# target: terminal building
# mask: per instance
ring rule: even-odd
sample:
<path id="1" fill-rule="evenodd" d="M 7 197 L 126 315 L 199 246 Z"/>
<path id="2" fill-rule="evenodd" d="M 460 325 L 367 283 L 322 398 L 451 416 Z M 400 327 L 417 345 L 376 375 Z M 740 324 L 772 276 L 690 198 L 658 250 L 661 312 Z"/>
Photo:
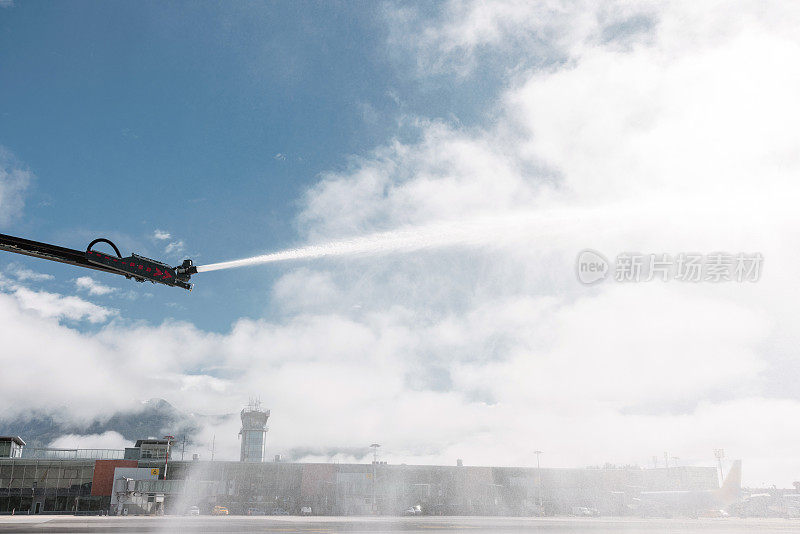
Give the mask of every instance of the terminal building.
<path id="1" fill-rule="evenodd" d="M 462 462 L 451 466 L 316 463 L 176 460 L 168 459 L 170 449 L 166 440 L 139 440 L 134 447 L 123 450 L 93 449 L 36 449 L 29 452 L 20 437 L 0 437 L 0 513 L 44 513 L 183 514 L 189 506 L 198 506 L 202 513 L 209 513 L 214 506 L 226 506 L 231 514 L 296 513 L 307 507 L 316 515 L 355 515 L 370 514 L 395 515 L 417 505 L 425 515 L 547 515 L 568 514 L 576 507 L 590 507 L 605 515 L 625 515 L 626 505 L 642 490 L 702 490 L 718 488 L 717 470 L 713 467 L 627 468 L 528 468 L 465 466 Z"/>

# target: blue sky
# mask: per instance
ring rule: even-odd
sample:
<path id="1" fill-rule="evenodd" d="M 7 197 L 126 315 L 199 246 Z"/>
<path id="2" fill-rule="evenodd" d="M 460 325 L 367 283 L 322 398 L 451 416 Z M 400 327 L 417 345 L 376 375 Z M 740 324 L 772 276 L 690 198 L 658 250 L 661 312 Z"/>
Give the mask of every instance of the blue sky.
<path id="1" fill-rule="evenodd" d="M 476 100 L 474 88 L 432 80 L 419 85 L 391 61 L 392 50 L 385 43 L 386 26 L 383 4 L 372 2 L 320 3 L 276 3 L 160 2 L 52 3 L 20 2 L 0 12 L 0 142 L 37 177 L 29 190 L 25 215 L 1 231 L 81 249 L 94 236 L 110 236 L 125 253 L 135 252 L 159 259 L 165 256 L 160 244 L 148 238 L 159 228 L 185 243 L 186 255 L 167 254 L 171 264 L 188 255 L 198 263 L 226 260 L 286 247 L 301 240 L 295 218 L 303 191 L 318 180 L 320 172 L 345 168 L 351 156 L 365 154 L 388 138 L 415 136 L 414 128 L 404 128 L 398 117 L 411 115 L 476 122 L 487 105 Z M 237 317 L 269 314 L 269 286 L 282 266 L 202 276 L 192 295 L 156 288 L 131 288 L 154 296 L 125 303 L 127 316 L 148 320 L 168 302 L 178 306 L 176 314 L 211 330 L 225 330 Z M 17 263 L 58 275 L 56 284 L 83 274 L 73 269 L 15 257 Z M 100 275 L 102 283 L 125 288 L 125 281 Z M 216 312 L 212 317 L 205 311 L 212 305 Z"/>

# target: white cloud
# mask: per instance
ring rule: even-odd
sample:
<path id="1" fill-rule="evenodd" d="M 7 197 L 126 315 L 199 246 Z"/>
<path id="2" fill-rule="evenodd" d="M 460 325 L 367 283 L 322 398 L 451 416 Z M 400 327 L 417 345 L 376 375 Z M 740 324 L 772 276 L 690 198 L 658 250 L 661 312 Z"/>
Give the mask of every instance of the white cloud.
<path id="1" fill-rule="evenodd" d="M 92 278 L 88 276 L 76 278 L 75 282 L 76 288 L 80 291 L 85 291 L 94 296 L 105 295 L 116 291 L 116 289 L 102 284 L 96 281 Z"/>
<path id="2" fill-rule="evenodd" d="M 427 340 L 403 348 L 420 370 L 410 383 L 429 388 L 441 386 L 492 407 L 485 441 L 461 432 L 456 450 L 490 459 L 508 442 L 526 442 L 525 425 L 542 425 L 536 442 L 557 452 L 556 463 L 570 463 L 582 455 L 569 444 L 589 436 L 602 451 L 593 461 L 646 462 L 647 450 L 677 447 L 685 457 L 708 457 L 716 439 L 740 455 L 759 455 L 759 472 L 748 475 L 782 481 L 785 452 L 738 434 L 736 410 L 749 403 L 785 414 L 798 409 L 797 397 L 789 385 L 798 378 L 782 357 L 797 342 L 794 273 L 799 254 L 780 244 L 798 231 L 793 215 L 800 140 L 793 129 L 798 79 L 798 41 L 788 30 L 798 13 L 746 8 L 717 25 L 714 9 L 679 3 L 645 11 L 656 17 L 652 28 L 627 46 L 600 42 L 601 27 L 587 32 L 580 19 L 563 51 L 572 60 L 557 68 L 526 73 L 501 96 L 502 112 L 485 129 L 467 131 L 436 123 L 420 123 L 421 142 L 389 144 L 340 173 L 329 173 L 309 194 L 301 220 L 311 240 L 337 238 L 410 225 L 430 228 L 439 221 L 493 220 L 513 211 L 563 215 L 555 226 L 522 228 L 511 236 L 498 232 L 494 246 L 368 261 L 348 260 L 348 267 L 328 265 L 338 295 L 360 295 L 366 311 L 395 306 L 426 317 Z M 606 285 L 595 291 L 575 285 L 572 272 L 575 253 L 588 245 L 611 254 L 624 251 L 667 252 L 703 250 L 762 251 L 771 273 L 755 286 Z M 468 17 L 452 17 L 454 28 L 423 27 L 422 62 L 450 58 L 458 46 L 471 53 L 485 46 L 502 48 L 527 37 L 504 38 L 518 24 L 539 32 L 542 20 L 531 26 L 523 14 L 508 15 L 509 6 L 533 11 L 532 3 L 452 3 L 447 8 L 467 6 Z M 725 433 L 713 437 L 714 417 L 724 421 Z M 769 442 L 788 439 L 776 425 Z M 673 443 L 660 445 L 644 436 L 650 433 Z M 768 401 L 777 390 L 788 396 L 783 402 Z"/>
<path id="3" fill-rule="evenodd" d="M 24 199 L 26 191 L 33 179 L 33 173 L 22 166 L 8 149 L 0 146 L 0 225 L 7 224 L 21 214 L 24 207 Z"/>
<path id="4" fill-rule="evenodd" d="M 157 240 L 162 241 L 170 241 L 164 246 L 164 251 L 166 254 L 179 255 L 184 253 L 186 248 L 185 244 L 183 240 L 178 239 L 169 232 L 164 230 L 156 229 L 152 237 Z"/>
<path id="5" fill-rule="evenodd" d="M 6 267 L 5 272 L 20 281 L 33 281 L 37 282 L 53 280 L 54 276 L 47 274 L 34 271 L 20 266 L 20 265 L 11 263 Z"/>
<path id="6" fill-rule="evenodd" d="M 71 296 L 63 296 L 42 291 L 35 291 L 19 286 L 13 293 L 18 301 L 21 308 L 33 311 L 45 318 L 66 319 L 76 321 L 86 320 L 92 323 L 102 323 L 118 313 L 114 310 L 99 306 L 79 298 Z"/>
<path id="7" fill-rule="evenodd" d="M 588 1 L 566 2 L 555 0 L 532 2 L 521 0 L 496 0 L 489 2 L 478 0 L 449 0 L 432 17 L 429 9 L 421 10 L 411 7 L 391 7 L 386 10 L 391 47 L 412 52 L 416 62 L 417 75 L 445 74 L 471 75 L 481 63 L 498 63 L 510 70 L 538 64 L 557 64 L 579 57 L 583 50 L 601 43 L 622 43 L 628 45 L 647 39 L 657 4 L 650 2 L 625 2 L 619 1 L 600 3 Z"/>
<path id="8" fill-rule="evenodd" d="M 58 437 L 49 444 L 49 447 L 57 448 L 80 449 L 123 449 L 134 445 L 120 434 L 114 431 L 108 431 L 101 434 L 85 435 L 81 435 L 69 434 Z"/>
<path id="9" fill-rule="evenodd" d="M 170 242 L 165 248 L 165 253 L 170 254 L 174 254 L 178 255 L 183 253 L 185 250 L 185 245 L 184 241 L 180 240 L 178 241 Z"/>
<path id="10" fill-rule="evenodd" d="M 55 293 L 33 290 L 24 285 L 23 281 L 15 282 L 0 274 L 0 295 L 12 299 L 6 300 L 6 304 L 14 304 L 14 314 L 23 310 L 27 311 L 23 315 L 30 318 L 34 314 L 43 318 L 50 319 L 76 321 L 88 321 L 96 324 L 104 322 L 117 314 L 116 310 L 99 306 L 75 296 L 66 296 Z"/>
<path id="11" fill-rule="evenodd" d="M 340 293 L 330 274 L 331 273 L 314 271 L 302 267 L 281 278 L 273 288 L 273 295 L 276 301 L 282 306 L 285 311 L 301 311 L 306 312 L 314 310 L 328 311 L 342 305 L 348 306 L 346 297 Z"/>

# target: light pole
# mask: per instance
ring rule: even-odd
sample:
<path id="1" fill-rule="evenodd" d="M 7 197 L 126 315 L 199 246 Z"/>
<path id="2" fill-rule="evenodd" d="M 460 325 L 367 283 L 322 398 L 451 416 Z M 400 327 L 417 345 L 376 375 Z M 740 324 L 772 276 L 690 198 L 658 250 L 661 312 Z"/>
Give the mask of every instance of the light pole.
<path id="1" fill-rule="evenodd" d="M 171 442 L 174 438 L 174 436 L 169 435 L 164 437 L 167 441 L 166 455 L 165 460 L 165 464 L 164 468 L 163 479 L 166 480 L 167 476 L 168 461 L 170 453 L 170 448 Z"/>
<path id="2" fill-rule="evenodd" d="M 372 476 L 372 510 L 373 514 L 377 514 L 376 491 L 376 470 L 378 450 L 380 444 L 374 443 L 369 446 L 373 449 Z"/>
<path id="3" fill-rule="evenodd" d="M 724 478 L 723 473 L 722 460 L 725 456 L 724 449 L 714 449 L 714 455 L 718 461 L 720 485 L 722 485 Z"/>
<path id="4" fill-rule="evenodd" d="M 544 452 L 540 450 L 535 450 L 534 453 L 537 459 L 537 478 L 538 492 L 539 510 L 539 514 L 543 516 L 542 484 L 540 466 L 540 455 Z"/>

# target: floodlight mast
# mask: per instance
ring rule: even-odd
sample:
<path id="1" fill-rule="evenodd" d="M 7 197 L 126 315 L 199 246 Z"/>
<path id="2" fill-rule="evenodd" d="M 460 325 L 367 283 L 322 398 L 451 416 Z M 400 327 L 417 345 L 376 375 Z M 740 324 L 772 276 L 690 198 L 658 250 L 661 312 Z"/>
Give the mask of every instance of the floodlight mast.
<path id="1" fill-rule="evenodd" d="M 163 437 L 167 442 L 165 460 L 165 464 L 164 469 L 163 478 L 166 482 L 167 476 L 168 462 L 170 455 L 170 450 L 171 444 L 175 436 L 169 435 Z"/>

